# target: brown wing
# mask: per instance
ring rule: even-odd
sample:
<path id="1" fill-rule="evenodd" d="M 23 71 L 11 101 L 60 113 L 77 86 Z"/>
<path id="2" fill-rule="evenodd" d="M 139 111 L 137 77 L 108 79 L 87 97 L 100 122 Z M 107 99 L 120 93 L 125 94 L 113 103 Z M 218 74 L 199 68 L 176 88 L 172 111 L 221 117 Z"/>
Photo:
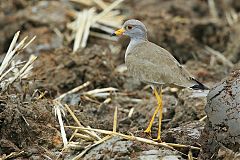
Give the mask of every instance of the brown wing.
<path id="1" fill-rule="evenodd" d="M 150 42 L 144 42 L 142 43 L 137 45 L 131 50 L 129 52 L 126 59 L 126 64 L 130 73 L 131 74 L 136 78 L 144 82 L 152 84 L 172 84 L 184 87 L 190 87 L 196 84 L 192 79 L 190 73 L 180 65 L 178 61 L 166 50 Z"/>

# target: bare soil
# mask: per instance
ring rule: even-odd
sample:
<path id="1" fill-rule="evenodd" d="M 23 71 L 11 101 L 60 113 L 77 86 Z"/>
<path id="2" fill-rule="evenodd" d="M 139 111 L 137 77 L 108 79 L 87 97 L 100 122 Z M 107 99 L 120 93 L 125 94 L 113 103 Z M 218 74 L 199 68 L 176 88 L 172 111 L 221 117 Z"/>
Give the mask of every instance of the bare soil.
<path id="1" fill-rule="evenodd" d="M 59 37 L 54 31 L 54 27 L 63 33 L 67 32 L 66 23 L 71 21 L 67 11 L 73 7 L 69 2 L 55 1 L 43 1 L 9 0 L 0 2 L 0 24 L 1 28 L 0 35 L 0 60 L 4 57 L 13 36 L 17 30 L 21 30 L 22 36 L 27 35 L 32 36 L 37 34 L 37 40 L 18 58 L 25 59 L 32 53 L 39 56 L 34 66 L 33 74 L 29 79 L 16 84 L 6 93 L 0 94 L 0 158 L 15 152 L 25 151 L 13 159 L 38 159 L 57 158 L 62 147 L 62 142 L 58 120 L 55 118 L 52 100 L 58 96 L 90 80 L 90 85 L 82 90 L 80 94 L 75 94 L 67 97 L 63 100 L 68 103 L 81 123 L 92 128 L 112 130 L 115 106 L 119 107 L 118 118 L 118 130 L 123 133 L 131 133 L 139 137 L 151 138 L 143 133 L 157 104 L 150 87 L 132 78 L 126 71 L 122 72 L 117 71 L 117 67 L 124 63 L 124 55 L 127 43 L 125 38 L 120 39 L 119 43 L 90 37 L 86 48 L 79 50 L 76 54 L 72 54 L 72 43 L 68 43 L 63 37 Z M 231 0 L 217 4 L 220 20 L 215 23 L 210 15 L 207 1 L 199 0 L 186 1 L 182 0 L 157 1 L 153 0 L 124 2 L 124 11 L 129 12 L 129 18 L 135 18 L 144 22 L 148 28 L 149 40 L 169 50 L 197 79 L 210 87 L 225 77 L 232 69 L 216 59 L 204 49 L 206 45 L 226 55 L 230 52 L 239 53 L 239 44 L 231 45 L 240 35 L 239 29 L 229 25 L 220 11 L 230 8 L 239 13 L 240 9 L 238 1 Z M 184 144 L 199 147 L 204 140 L 201 136 L 205 123 L 199 121 L 205 114 L 204 110 L 206 103 L 206 97 L 193 98 L 190 91 L 184 90 L 173 91 L 166 89 L 163 96 L 163 131 L 162 140 L 171 143 Z M 127 141 L 119 137 L 115 137 L 87 152 L 84 159 L 157 159 L 162 156 L 176 156 L 180 159 L 186 159 L 187 157 L 176 152 L 165 149 L 159 150 L 159 147 L 134 141 Z M 107 104 L 101 104 L 106 98 L 94 98 L 92 102 L 81 94 L 92 89 L 113 87 L 124 93 L 124 97 L 111 95 L 112 101 Z M 71 159 L 80 152 L 83 148 L 66 153 L 59 159 Z M 77 125 L 67 111 L 63 121 L 67 125 Z M 152 137 L 157 137 L 157 119 L 153 127 Z M 42 98 L 37 99 L 32 96 L 37 88 L 37 94 L 46 93 Z M 206 154 L 206 158 L 210 153 L 201 153 L 193 149 L 193 157 L 200 157 L 200 154 Z M 133 115 L 128 118 L 128 111 L 134 107 Z M 67 136 L 69 139 L 73 130 L 66 129 Z M 188 154 L 189 148 L 182 149 L 178 151 Z M 234 59 L 234 63 L 239 63 L 240 56 Z M 217 156 L 219 150 L 214 150 Z M 133 102 L 133 98 L 139 100 Z"/>

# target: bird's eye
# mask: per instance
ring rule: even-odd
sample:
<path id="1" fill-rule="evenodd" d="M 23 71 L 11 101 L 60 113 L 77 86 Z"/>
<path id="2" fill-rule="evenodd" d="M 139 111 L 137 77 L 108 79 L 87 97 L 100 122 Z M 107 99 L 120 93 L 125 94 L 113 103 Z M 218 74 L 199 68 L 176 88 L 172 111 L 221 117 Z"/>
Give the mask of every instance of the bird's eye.
<path id="1" fill-rule="evenodd" d="M 130 25 L 126 26 L 127 31 L 128 30 L 130 30 L 134 27 Z"/>

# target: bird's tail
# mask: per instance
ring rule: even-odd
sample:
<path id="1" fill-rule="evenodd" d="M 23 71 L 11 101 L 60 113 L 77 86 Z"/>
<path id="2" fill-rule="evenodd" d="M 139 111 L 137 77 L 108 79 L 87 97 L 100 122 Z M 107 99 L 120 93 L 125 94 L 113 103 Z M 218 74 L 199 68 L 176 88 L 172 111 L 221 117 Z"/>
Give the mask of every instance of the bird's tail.
<path id="1" fill-rule="evenodd" d="M 193 78 L 192 79 L 196 84 L 189 88 L 191 88 L 195 90 L 209 90 L 209 88 L 204 85 L 200 82 Z"/>

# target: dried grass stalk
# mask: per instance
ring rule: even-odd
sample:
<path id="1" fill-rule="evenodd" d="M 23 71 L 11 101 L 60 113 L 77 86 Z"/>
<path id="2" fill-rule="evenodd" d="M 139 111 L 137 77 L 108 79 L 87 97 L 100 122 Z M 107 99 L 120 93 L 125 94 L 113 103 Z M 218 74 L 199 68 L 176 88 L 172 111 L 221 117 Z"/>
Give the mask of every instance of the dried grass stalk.
<path id="1" fill-rule="evenodd" d="M 215 2 L 214 0 L 208 0 L 208 4 L 210 13 L 211 15 L 214 19 L 218 19 L 218 15 L 216 7 Z"/>
<path id="2" fill-rule="evenodd" d="M 84 31 L 82 40 L 81 45 L 82 48 L 85 48 L 86 46 L 90 31 L 90 29 L 92 22 L 93 17 L 95 13 L 95 8 L 90 8 L 92 9 L 89 9 L 87 13 L 87 17 L 85 27 L 85 31 Z"/>
<path id="3" fill-rule="evenodd" d="M 113 127 L 113 132 L 116 132 L 117 130 L 117 115 L 118 107 L 116 105 L 114 113 Z"/>
<path id="4" fill-rule="evenodd" d="M 64 112 L 62 110 L 63 106 L 62 105 L 59 101 L 53 101 L 54 105 L 55 114 L 57 117 L 59 122 L 61 135 L 64 146 L 64 148 L 67 147 L 68 142 L 67 140 L 66 133 L 65 131 L 63 122 L 62 117 L 62 112 L 64 115 Z"/>
<path id="5" fill-rule="evenodd" d="M 69 1 L 81 4 L 88 6 L 92 6 L 94 4 L 92 0 L 71 0 Z"/>
<path id="6" fill-rule="evenodd" d="M 115 1 L 110 5 L 106 8 L 100 13 L 96 16 L 94 18 L 93 23 L 96 22 L 103 17 L 113 9 L 118 6 L 118 5 L 124 1 L 125 0 L 117 0 Z"/>
<path id="7" fill-rule="evenodd" d="M 96 89 L 83 93 L 84 95 L 93 96 L 93 97 L 100 93 L 110 92 L 114 92 L 118 90 L 118 89 L 111 87 L 106 88 Z"/>
<path id="8" fill-rule="evenodd" d="M 107 8 L 108 5 L 103 1 L 101 0 L 93 0 L 93 2 L 97 4 L 97 5 L 103 9 Z"/>
<path id="9" fill-rule="evenodd" d="M 89 150 L 98 145 L 111 138 L 113 137 L 111 136 L 107 136 L 105 137 L 91 145 L 87 147 L 86 148 L 85 150 L 81 152 L 78 156 L 74 157 L 73 160 L 78 160 L 82 158 L 82 156 L 86 154 Z"/>
<path id="10" fill-rule="evenodd" d="M 73 53 L 75 53 L 80 47 L 81 42 L 83 33 L 84 31 L 84 27 L 86 23 L 87 19 L 87 10 L 83 10 L 85 11 L 78 13 L 78 14 L 77 18 L 76 23 L 78 27 L 75 37 L 73 48 Z"/>
<path id="11" fill-rule="evenodd" d="M 72 110 L 70 108 L 66 103 L 65 106 L 65 107 L 68 111 L 72 117 L 79 127 L 83 127 L 83 126 L 79 121 Z M 87 134 L 93 138 L 97 140 L 98 140 L 102 139 L 98 136 L 96 135 L 98 134 L 95 134 L 87 130 L 83 131 L 82 132 Z"/>
<path id="12" fill-rule="evenodd" d="M 148 139 L 134 136 L 135 135 L 127 135 L 117 132 L 110 131 L 99 129 L 93 129 L 81 127 L 67 126 L 64 127 L 75 129 L 84 130 L 89 130 L 97 132 L 104 134 L 111 135 L 116 135 L 121 137 L 125 139 L 131 140 L 135 140 L 141 142 L 154 145 L 164 147 L 170 149 L 175 149 L 172 147 L 186 148 L 190 148 L 196 150 L 201 150 L 199 149 L 201 148 L 192 146 L 180 144 L 168 143 L 163 142 L 161 143 Z"/>
<path id="13" fill-rule="evenodd" d="M 125 16 L 121 15 L 120 11 L 111 11 L 115 8 L 121 3 L 125 0 L 117 0 L 112 3 L 109 5 L 101 0 L 96 0 L 90 1 L 87 3 L 85 3 L 81 0 L 70 0 L 79 3 L 84 4 L 88 6 L 92 6 L 92 8 L 83 10 L 84 11 L 79 12 L 69 11 L 69 15 L 70 15 L 76 19 L 76 20 L 68 24 L 67 26 L 71 31 L 72 29 L 72 35 L 67 39 L 71 40 L 69 41 L 74 40 L 73 51 L 73 53 L 77 53 L 75 52 L 80 48 L 84 48 L 86 47 L 88 38 L 90 34 L 90 30 L 91 27 L 96 28 L 108 33 L 111 33 L 115 30 L 112 28 L 117 28 L 121 26 L 122 23 L 125 18 Z M 96 33 L 92 32 L 91 35 L 110 40 L 117 40 L 114 38 L 109 38 L 109 34 L 108 36 L 104 36 L 104 34 L 100 33 Z M 97 14 L 93 4 L 97 4 L 100 8 L 104 9 L 98 14 Z"/>
<path id="14" fill-rule="evenodd" d="M 7 53 L 3 60 L 3 61 L 0 67 L 0 80 L 2 91 L 3 92 L 5 92 L 11 84 L 13 84 L 16 80 L 26 78 L 27 76 L 30 72 L 33 67 L 32 65 L 33 63 L 37 58 L 36 56 L 32 55 L 30 57 L 28 61 L 26 62 L 13 63 L 13 66 L 10 67 L 10 65 L 13 61 L 15 56 L 24 50 L 36 37 L 36 36 L 31 39 L 30 41 L 26 42 L 26 41 L 28 37 L 26 37 L 16 45 L 18 39 L 20 34 L 19 30 L 17 33 L 15 33 L 14 37 L 11 43 Z M 18 71 L 14 76 L 10 75 L 10 77 L 6 78 L 14 69 L 17 69 Z M 19 70 L 20 65 L 24 64 L 25 63 L 25 65 Z"/>
<path id="15" fill-rule="evenodd" d="M 11 61 L 11 60 L 15 54 L 17 50 L 15 49 L 14 51 L 13 49 L 16 44 L 18 38 L 20 33 L 20 31 L 16 32 L 18 33 L 15 33 L 14 37 L 11 43 L 7 53 L 6 56 L 5 56 L 3 61 L 0 67 L 0 75 L 2 75 L 3 71 L 7 68 Z"/>
<path id="16" fill-rule="evenodd" d="M 229 67 L 232 68 L 234 65 L 231 61 L 226 58 L 225 57 L 224 55 L 217 51 L 213 49 L 208 46 L 205 46 L 206 51 L 211 54 L 214 55 L 217 59 L 219 61 Z"/>
<path id="17" fill-rule="evenodd" d="M 60 101 L 61 100 L 66 96 L 77 92 L 86 87 L 90 85 L 91 83 L 92 82 L 88 81 L 83 84 L 75 88 L 74 88 L 71 90 L 63 94 L 56 98 L 55 99 L 55 100 L 59 100 Z"/>

